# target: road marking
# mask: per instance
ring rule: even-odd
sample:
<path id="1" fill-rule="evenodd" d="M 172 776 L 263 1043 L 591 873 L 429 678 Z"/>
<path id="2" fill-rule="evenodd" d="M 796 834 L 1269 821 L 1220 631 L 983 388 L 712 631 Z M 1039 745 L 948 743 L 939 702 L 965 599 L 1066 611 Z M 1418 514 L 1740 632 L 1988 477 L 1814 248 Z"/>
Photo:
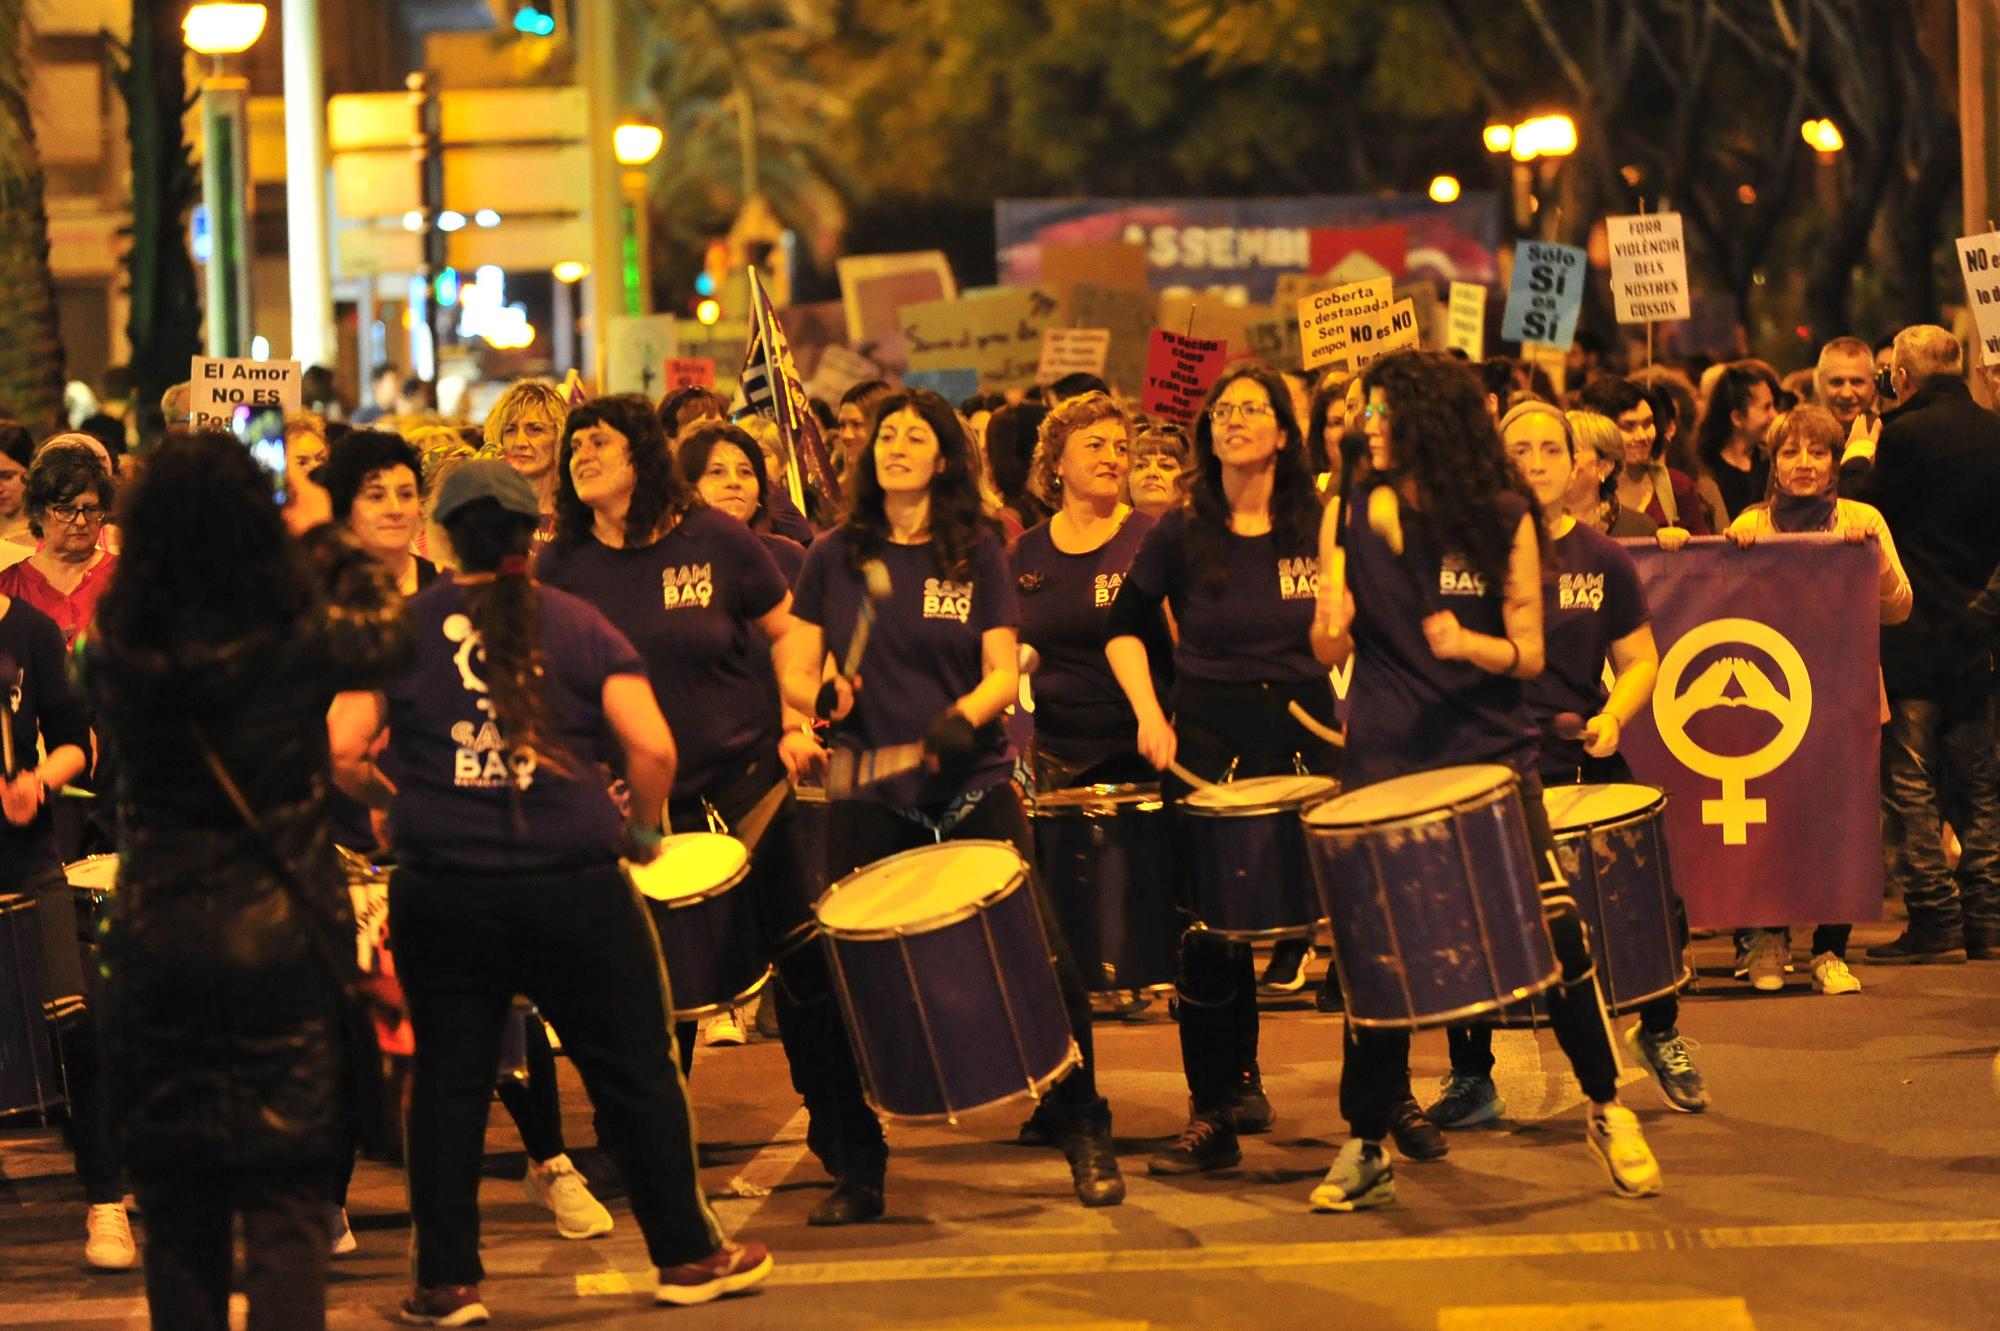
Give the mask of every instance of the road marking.
<path id="1" fill-rule="evenodd" d="M 1438 1331 L 1755 1331 L 1755 1325 L 1742 1298 L 1635 1302 L 1514 1305 L 1440 1309 L 1437 1324 Z"/>
<path id="2" fill-rule="evenodd" d="M 1520 1031 L 1495 1031 L 1493 1042 L 1495 1065 L 1492 1076 L 1498 1091 L 1511 1107 L 1507 1118 L 1520 1123 L 1543 1123 L 1584 1105 L 1586 1098 L 1565 1055 L 1553 1043 L 1552 1033 L 1545 1042 L 1543 1029 Z M 1649 1077 L 1645 1069 L 1625 1065 L 1621 1058 L 1617 1084 L 1621 1088 Z"/>
<path id="3" fill-rule="evenodd" d="M 802 1105 L 774 1134 L 773 1143 L 759 1150 L 730 1180 L 727 1191 L 711 1194 L 710 1203 L 754 1202 L 753 1206 L 738 1219 L 732 1210 L 732 1217 L 739 1225 L 762 1206 L 808 1152 L 805 1136 L 809 1125 L 809 1112 Z M 790 1143 L 780 1148 L 776 1142 Z"/>
<path id="4" fill-rule="evenodd" d="M 2000 1243 L 2000 1220 L 1709 1227 L 1695 1230 L 1622 1231 L 1346 1241 L 1271 1245 L 1239 1245 L 1140 1250 L 989 1254 L 947 1257 L 780 1263 L 765 1283 L 774 1286 L 1147 1273 L 1433 1261 L 1605 1255 L 1702 1249 L 1725 1250 L 1947 1243 Z M 589 1273 L 576 1278 L 578 1295 L 623 1294 L 650 1287 L 651 1271 Z"/>

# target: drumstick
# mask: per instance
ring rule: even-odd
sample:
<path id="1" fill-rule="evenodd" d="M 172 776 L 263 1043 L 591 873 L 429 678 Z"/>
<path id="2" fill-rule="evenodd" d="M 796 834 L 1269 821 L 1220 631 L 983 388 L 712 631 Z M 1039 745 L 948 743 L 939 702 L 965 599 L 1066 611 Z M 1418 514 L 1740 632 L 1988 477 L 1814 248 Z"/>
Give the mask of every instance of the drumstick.
<path id="1" fill-rule="evenodd" d="M 1294 719 L 1308 731 L 1328 744 L 1344 747 L 1345 739 L 1343 732 L 1325 726 L 1316 719 L 1298 702 L 1294 700 L 1288 704 L 1288 710 Z"/>
<path id="2" fill-rule="evenodd" d="M 1441 611 L 1436 589 L 1427 582 L 1413 550 L 1406 543 L 1400 514 L 1401 504 L 1393 486 L 1381 485 L 1370 492 L 1367 509 L 1367 523 L 1382 539 L 1409 574 L 1424 604 L 1427 615 Z"/>
<path id="3" fill-rule="evenodd" d="M 850 798 L 855 790 L 890 778 L 922 766 L 927 755 L 922 742 L 887 746 L 871 750 L 834 749 L 830 754 L 825 787 L 829 799 Z"/>
<path id="4" fill-rule="evenodd" d="M 1548 734 L 1565 741 L 1573 741 L 1581 738 L 1586 730 L 1586 721 L 1579 713 L 1566 711 L 1554 715 L 1544 728 Z"/>
<path id="5" fill-rule="evenodd" d="M 855 630 L 842 661 L 841 676 L 851 680 L 859 669 L 877 613 L 877 605 L 892 593 L 891 579 L 885 564 L 879 559 L 871 559 L 863 562 L 860 569 L 865 592 L 858 615 Z"/>

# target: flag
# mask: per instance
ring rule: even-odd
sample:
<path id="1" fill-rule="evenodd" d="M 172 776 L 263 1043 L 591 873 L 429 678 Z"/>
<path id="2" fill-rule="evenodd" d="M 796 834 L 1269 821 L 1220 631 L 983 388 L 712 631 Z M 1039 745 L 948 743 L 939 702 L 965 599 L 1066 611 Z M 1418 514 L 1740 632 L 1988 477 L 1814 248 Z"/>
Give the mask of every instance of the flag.
<path id="1" fill-rule="evenodd" d="M 570 409 L 575 409 L 588 401 L 589 395 L 585 390 L 579 372 L 572 367 L 559 387 L 559 392 Z"/>
<path id="2" fill-rule="evenodd" d="M 804 489 L 806 485 L 838 506 L 843 497 L 839 479 L 834 475 L 817 421 L 800 380 L 782 328 L 754 267 L 749 269 L 751 300 L 749 340 L 738 389 L 741 410 L 766 416 L 776 424 L 786 464 L 787 479 L 794 501 L 803 513 L 806 508 Z"/>

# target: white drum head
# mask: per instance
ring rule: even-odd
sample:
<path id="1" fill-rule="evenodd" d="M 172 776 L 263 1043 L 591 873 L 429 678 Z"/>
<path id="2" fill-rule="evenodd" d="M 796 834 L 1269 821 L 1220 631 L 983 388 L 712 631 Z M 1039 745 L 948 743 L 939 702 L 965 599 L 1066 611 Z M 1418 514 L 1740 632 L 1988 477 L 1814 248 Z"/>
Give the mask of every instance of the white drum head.
<path id="1" fill-rule="evenodd" d="M 731 836 L 701 831 L 664 837 L 657 855 L 650 863 L 626 865 L 637 889 L 649 899 L 670 903 L 700 897 L 740 876 L 747 866 L 748 852 L 744 844 Z"/>
<path id="2" fill-rule="evenodd" d="M 1350 790 L 1307 811 L 1304 817 L 1310 825 L 1326 827 L 1372 824 L 1414 817 L 1479 800 L 1517 779 L 1511 768 L 1495 764 L 1457 766 L 1408 774 Z"/>
<path id="3" fill-rule="evenodd" d="M 1024 870 L 1026 864 L 1011 846 L 996 842 L 959 842 L 921 848 L 893 856 L 861 869 L 833 886 L 814 909 L 821 925 L 829 931 L 859 934 L 898 929 L 913 931 L 928 923 L 946 920 L 975 906 Z"/>
<path id="4" fill-rule="evenodd" d="M 114 890 L 116 876 L 119 866 L 119 857 L 115 854 L 99 854 L 66 864 L 64 868 L 65 877 L 71 886 L 83 890 L 99 892 L 110 892 Z"/>
<path id="5" fill-rule="evenodd" d="M 1659 789 L 1631 783 L 1609 783 L 1561 786 L 1545 789 L 1544 802 L 1552 828 L 1558 832 L 1606 823 L 1623 821 L 1644 812 L 1660 801 L 1662 793 Z"/>
<path id="6" fill-rule="evenodd" d="M 1219 784 L 1215 790 L 1200 789 L 1192 790 L 1183 803 L 1189 808 L 1222 811 L 1241 809 L 1295 806 L 1327 797 L 1338 790 L 1339 784 L 1334 778 L 1308 774 L 1246 778 Z"/>

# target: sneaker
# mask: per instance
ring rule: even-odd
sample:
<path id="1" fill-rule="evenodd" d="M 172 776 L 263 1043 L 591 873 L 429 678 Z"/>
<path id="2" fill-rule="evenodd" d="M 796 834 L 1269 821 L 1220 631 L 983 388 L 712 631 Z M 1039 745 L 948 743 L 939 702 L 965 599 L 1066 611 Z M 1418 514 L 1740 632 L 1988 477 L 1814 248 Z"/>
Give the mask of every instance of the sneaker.
<path id="1" fill-rule="evenodd" d="M 1920 931 L 1913 925 L 1891 942 L 1867 948 L 1864 954 L 1868 962 L 1879 964 L 1959 964 L 1965 960 L 1963 939 L 1956 927 L 1947 932 Z"/>
<path id="2" fill-rule="evenodd" d="M 358 1250 L 358 1243 L 351 1228 L 346 1208 L 336 1208 L 332 1239 L 329 1250 L 331 1255 L 337 1257 L 352 1254 Z"/>
<path id="3" fill-rule="evenodd" d="M 1616 1195 L 1630 1199 L 1656 1195 L 1661 1191 L 1661 1175 L 1656 1159 L 1645 1141 L 1636 1115 L 1621 1105 L 1615 1103 L 1604 1106 L 1587 1105 L 1587 1138 L 1590 1149 L 1605 1167 Z"/>
<path id="4" fill-rule="evenodd" d="M 710 1047 L 741 1046 L 747 1044 L 747 1034 L 736 1011 L 732 1008 L 705 1019 L 701 1023 L 699 1038 L 703 1044 Z"/>
<path id="5" fill-rule="evenodd" d="M 1424 1111 L 1427 1118 L 1440 1129 L 1455 1130 L 1484 1125 L 1497 1121 L 1506 1111 L 1506 1102 L 1499 1096 L 1491 1077 L 1476 1077 L 1453 1073 L 1442 1079 L 1442 1091 L 1438 1099 Z"/>
<path id="6" fill-rule="evenodd" d="M 1691 1061 L 1690 1050 L 1698 1047 L 1675 1032 L 1656 1039 L 1636 1023 L 1625 1032 L 1624 1040 L 1631 1057 L 1649 1068 L 1669 1105 L 1682 1112 L 1697 1113 L 1709 1108 L 1710 1100 L 1703 1078 Z"/>
<path id="7" fill-rule="evenodd" d="M 1387 1154 L 1379 1144 L 1350 1139 L 1340 1150 L 1322 1182 L 1309 1196 L 1315 1211 L 1348 1212 L 1382 1206 L 1395 1199 L 1393 1167 Z"/>
<path id="8" fill-rule="evenodd" d="M 403 1301 L 398 1310 L 399 1319 L 405 1324 L 447 1327 L 461 1327 L 487 1324 L 491 1316 L 481 1300 L 478 1285 L 452 1285 L 416 1289 Z"/>
<path id="9" fill-rule="evenodd" d="M 1155 1175 L 1182 1175 L 1230 1168 L 1240 1164 L 1241 1154 L 1235 1132 L 1218 1117 L 1196 1116 L 1191 1119 L 1173 1146 L 1153 1155 L 1148 1162 L 1148 1172 Z"/>
<path id="10" fill-rule="evenodd" d="M 128 1214 L 121 1202 L 90 1205 L 86 1217 L 87 1236 L 85 1258 L 90 1267 L 101 1270 L 129 1270 L 136 1264 L 137 1255 Z"/>
<path id="11" fill-rule="evenodd" d="M 1811 967 L 1812 980 L 1815 991 L 1823 994 L 1834 995 L 1857 993 L 1862 990 L 1862 985 L 1852 973 L 1843 957 L 1830 952 L 1819 954 L 1812 958 Z"/>
<path id="12" fill-rule="evenodd" d="M 1229 1103 L 1231 1125 L 1236 1133 L 1246 1135 L 1260 1134 L 1269 1130 L 1275 1119 L 1275 1112 L 1265 1092 L 1260 1070 L 1254 1062 L 1241 1075 L 1240 1083 Z"/>
<path id="13" fill-rule="evenodd" d="M 1151 994 L 1141 990 L 1118 991 L 1113 995 L 1112 1012 L 1122 1020 L 1129 1021 L 1137 1020 L 1151 1007 L 1154 1000 Z"/>
<path id="14" fill-rule="evenodd" d="M 1391 1111 L 1390 1134 L 1398 1150 L 1408 1159 L 1415 1161 L 1432 1161 L 1444 1158 L 1449 1152 L 1449 1147 L 1437 1125 L 1428 1118 L 1413 1098 L 1407 1098 Z"/>
<path id="15" fill-rule="evenodd" d="M 742 1292 L 761 1282 L 773 1270 L 774 1260 L 762 1243 L 739 1244 L 726 1240 L 712 1255 L 699 1261 L 657 1269 L 656 1303 L 687 1306 L 705 1303 L 726 1295 Z"/>
<path id="16" fill-rule="evenodd" d="M 1304 987 L 1306 965 L 1314 953 L 1311 944 L 1303 940 L 1283 939 L 1276 944 L 1259 984 L 1260 990 L 1275 993 L 1296 993 Z"/>
<path id="17" fill-rule="evenodd" d="M 531 1162 L 523 1180 L 523 1189 L 529 1201 L 554 1213 L 559 1234 L 565 1239 L 584 1240 L 610 1233 L 614 1226 L 614 1219 L 588 1189 L 586 1180 L 565 1154 L 539 1164 Z"/>
<path id="18" fill-rule="evenodd" d="M 1752 987 L 1759 992 L 1777 992 L 1783 989 L 1787 957 L 1781 934 L 1775 931 L 1759 930 L 1754 932 L 1748 951 L 1745 970 Z"/>

